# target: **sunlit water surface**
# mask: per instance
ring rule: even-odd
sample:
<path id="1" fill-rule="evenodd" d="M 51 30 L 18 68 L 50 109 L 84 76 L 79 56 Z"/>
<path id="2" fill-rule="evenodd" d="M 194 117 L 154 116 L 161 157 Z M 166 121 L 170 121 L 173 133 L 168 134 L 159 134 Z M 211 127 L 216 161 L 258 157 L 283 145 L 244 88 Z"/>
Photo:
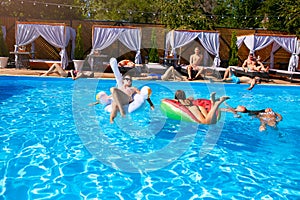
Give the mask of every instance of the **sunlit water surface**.
<path id="1" fill-rule="evenodd" d="M 141 87 L 145 85 L 151 86 L 153 93 L 151 97 L 156 109 L 152 112 L 147 104 L 136 112 L 128 115 L 124 118 L 117 117 L 114 124 L 109 124 L 109 114 L 104 112 L 102 105 L 88 106 L 88 104 L 95 101 L 95 94 L 101 90 L 108 92 L 110 87 L 115 86 L 115 80 L 80 79 L 76 81 L 58 78 L 7 77 L 3 76 L 0 80 L 0 93 L 1 115 L 0 128 L 0 199 L 73 199 L 184 199 L 300 199 L 300 128 L 299 117 L 300 93 L 299 87 L 258 85 L 251 91 L 246 90 L 247 85 L 189 83 L 135 81 L 134 86 Z M 162 98 L 172 98 L 176 89 L 184 89 L 187 94 L 200 98 L 209 98 L 210 91 L 217 91 L 217 97 L 224 95 L 231 96 L 227 103 L 233 106 L 241 104 L 253 109 L 271 108 L 282 115 L 283 119 L 276 129 L 268 127 L 265 132 L 258 132 L 259 120 L 245 115 L 237 119 L 231 114 L 223 114 L 217 125 L 200 125 L 167 119 L 160 111 L 159 105 Z"/>

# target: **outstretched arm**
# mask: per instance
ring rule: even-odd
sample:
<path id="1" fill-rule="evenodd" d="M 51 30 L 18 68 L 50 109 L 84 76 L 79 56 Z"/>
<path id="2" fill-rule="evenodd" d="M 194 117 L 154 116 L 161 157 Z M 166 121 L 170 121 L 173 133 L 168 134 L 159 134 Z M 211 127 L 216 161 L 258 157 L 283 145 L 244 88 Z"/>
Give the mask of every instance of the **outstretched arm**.
<path id="1" fill-rule="evenodd" d="M 240 115 L 239 115 L 237 111 L 235 109 L 225 102 L 223 103 L 228 107 L 226 108 L 221 108 L 219 109 L 223 112 L 229 112 L 233 113 L 235 118 L 239 118 L 242 116 Z"/>
<path id="2" fill-rule="evenodd" d="M 99 101 L 91 103 L 90 102 L 89 106 L 93 106 L 101 103 L 97 102 Z"/>
<path id="3" fill-rule="evenodd" d="M 150 106 L 151 110 L 154 110 L 155 109 L 154 105 L 151 100 L 152 99 L 148 98 L 146 99 Z"/>

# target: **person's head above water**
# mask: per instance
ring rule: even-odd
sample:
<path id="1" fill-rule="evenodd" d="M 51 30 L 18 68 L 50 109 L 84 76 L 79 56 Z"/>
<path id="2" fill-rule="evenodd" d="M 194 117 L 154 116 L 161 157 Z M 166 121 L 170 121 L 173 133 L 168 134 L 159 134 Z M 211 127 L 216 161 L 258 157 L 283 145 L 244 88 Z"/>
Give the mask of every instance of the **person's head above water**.
<path id="1" fill-rule="evenodd" d="M 246 113 L 248 111 L 246 107 L 244 106 L 238 105 L 235 110 L 235 111 L 243 113 Z"/>
<path id="2" fill-rule="evenodd" d="M 179 99 L 184 100 L 186 99 L 186 95 L 184 91 L 182 90 L 177 90 L 175 93 L 175 97 L 174 98 L 178 100 L 181 100 Z"/>
<path id="3" fill-rule="evenodd" d="M 123 84 L 130 87 L 132 86 L 132 77 L 129 75 L 125 75 L 123 78 Z"/>

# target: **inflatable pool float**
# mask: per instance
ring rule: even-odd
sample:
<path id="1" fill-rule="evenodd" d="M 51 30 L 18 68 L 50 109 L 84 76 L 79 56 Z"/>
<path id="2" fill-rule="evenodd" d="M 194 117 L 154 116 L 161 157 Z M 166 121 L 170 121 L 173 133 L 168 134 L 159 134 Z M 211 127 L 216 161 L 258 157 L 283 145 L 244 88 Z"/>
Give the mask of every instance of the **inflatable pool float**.
<path id="1" fill-rule="evenodd" d="M 172 99 L 163 99 L 161 102 L 161 103 L 160 107 L 162 111 L 168 118 L 176 120 L 180 120 L 190 122 L 201 123 L 191 112 L 188 108 L 180 103 L 176 100 Z M 194 105 L 203 107 L 209 112 L 211 108 L 211 101 L 207 99 L 197 99 L 192 101 Z M 219 120 L 221 112 L 218 112 L 218 120 Z"/>
<path id="2" fill-rule="evenodd" d="M 132 102 L 124 109 L 128 112 L 126 113 L 131 113 L 142 107 L 146 100 L 152 107 L 153 105 L 150 99 L 152 92 L 151 88 L 147 86 L 143 86 L 141 89 L 139 94 L 135 94 L 133 98 L 133 102 Z M 111 105 L 112 101 L 111 97 L 107 95 L 104 91 L 100 91 L 96 96 L 96 100 L 101 104 L 105 106 L 104 110 L 108 112 L 111 112 Z M 110 60 L 110 64 L 115 76 L 116 80 L 117 87 L 122 87 L 122 81 L 123 77 L 118 68 L 117 60 L 115 58 L 111 58 Z"/>
<path id="3" fill-rule="evenodd" d="M 147 86 L 143 86 L 139 94 L 135 94 L 133 98 L 133 102 L 132 102 L 124 109 L 128 112 L 126 113 L 131 113 L 137 110 L 144 105 L 145 101 L 149 99 L 152 93 L 152 92 L 151 88 Z M 106 92 L 102 91 L 100 91 L 96 96 L 96 100 L 101 104 L 105 106 L 104 109 L 107 112 L 111 112 L 111 106 L 112 100 L 110 96 L 108 96 Z"/>

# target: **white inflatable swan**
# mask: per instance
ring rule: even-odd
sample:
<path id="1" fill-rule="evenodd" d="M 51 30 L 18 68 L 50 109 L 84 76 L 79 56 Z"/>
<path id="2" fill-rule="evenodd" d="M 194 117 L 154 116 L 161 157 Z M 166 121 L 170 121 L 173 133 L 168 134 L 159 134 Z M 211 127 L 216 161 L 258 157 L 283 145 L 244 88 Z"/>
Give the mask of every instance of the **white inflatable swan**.
<path id="1" fill-rule="evenodd" d="M 134 95 L 133 100 L 127 107 L 128 107 L 127 110 L 128 113 L 132 113 L 133 112 L 142 106 L 145 102 L 145 100 L 150 99 L 152 92 L 151 88 L 147 86 L 143 86 L 140 91 L 140 93 Z M 111 105 L 112 101 L 111 97 L 107 95 L 104 91 L 100 91 L 96 96 L 96 100 L 101 104 L 105 105 L 105 111 L 110 112 L 111 112 Z M 119 70 L 118 67 L 117 61 L 115 58 L 111 58 L 110 60 L 110 64 L 116 79 L 117 85 L 118 88 L 122 87 L 123 82 L 122 81 L 122 75 Z M 152 103 L 149 102 L 151 106 Z"/>

